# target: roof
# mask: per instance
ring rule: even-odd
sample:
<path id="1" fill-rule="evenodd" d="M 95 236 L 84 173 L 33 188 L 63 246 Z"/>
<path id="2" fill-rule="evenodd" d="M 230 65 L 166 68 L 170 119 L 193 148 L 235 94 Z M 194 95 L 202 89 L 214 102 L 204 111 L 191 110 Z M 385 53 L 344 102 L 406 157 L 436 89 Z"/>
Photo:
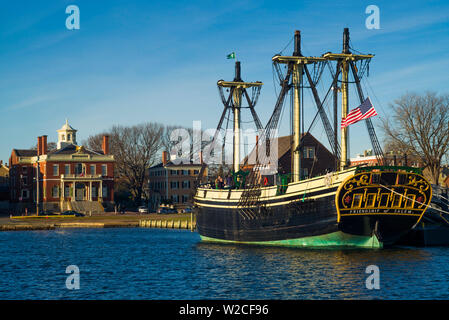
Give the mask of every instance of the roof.
<path id="1" fill-rule="evenodd" d="M 83 151 L 81 152 L 85 154 L 96 155 L 104 155 L 104 151 L 97 151 L 86 149 L 87 148 L 77 146 L 73 144 L 71 144 L 59 149 L 55 149 L 47 152 L 48 156 L 49 155 L 74 154 L 80 152 L 80 148 Z M 22 157 L 33 157 L 37 156 L 37 150 L 31 149 L 13 149 L 13 152 L 15 152 L 17 156 Z"/>
<path id="2" fill-rule="evenodd" d="M 70 144 L 60 149 L 56 149 L 48 152 L 47 154 L 50 155 L 70 154 L 81 152 L 85 154 L 98 155 L 104 155 L 103 151 L 94 151 L 87 149 L 84 147 L 77 146 L 73 144 Z"/>
<path id="3" fill-rule="evenodd" d="M 66 123 L 60 128 L 62 129 L 57 130 L 58 132 L 61 131 L 78 131 L 72 127 L 68 124 L 68 120 L 66 118 Z"/>
<path id="4" fill-rule="evenodd" d="M 273 138 L 271 143 L 277 143 L 278 150 L 278 154 L 277 155 L 278 159 L 282 158 L 286 153 L 290 151 L 292 139 L 292 138 L 291 134 L 287 136 L 280 136 L 282 137 Z M 319 142 L 309 131 L 308 133 L 304 134 L 304 139 L 312 139 L 313 142 L 328 151 L 326 147 Z M 251 163 L 255 162 L 256 156 L 256 150 L 254 147 L 249 155 L 250 156 L 245 157 L 244 162 L 248 161 L 248 157 L 253 162 L 249 162 Z M 305 145 L 308 146 L 308 144 Z"/>
<path id="5" fill-rule="evenodd" d="M 37 156 L 37 150 L 31 149 L 13 149 L 13 152 L 15 152 L 17 156 L 22 157 L 32 157 Z"/>
<path id="6" fill-rule="evenodd" d="M 186 169 L 191 168 L 201 168 L 202 164 L 186 163 L 188 164 L 175 164 L 171 161 L 170 161 L 164 166 L 162 162 L 156 165 L 150 167 L 149 169 L 164 168 L 178 170 Z"/>

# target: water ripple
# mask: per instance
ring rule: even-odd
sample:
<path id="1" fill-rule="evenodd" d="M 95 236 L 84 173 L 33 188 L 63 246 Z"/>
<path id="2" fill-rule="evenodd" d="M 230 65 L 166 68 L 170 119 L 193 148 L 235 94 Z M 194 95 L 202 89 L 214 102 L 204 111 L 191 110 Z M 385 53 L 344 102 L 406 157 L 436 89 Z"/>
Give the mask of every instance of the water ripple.
<path id="1" fill-rule="evenodd" d="M 380 250 L 321 250 L 210 244 L 200 242 L 197 234 L 182 230 L 171 230 L 125 228 L 121 229 L 71 229 L 51 231 L 15 232 L 1 232 L 0 276 L 0 299 L 449 299 L 448 275 L 449 248 L 399 248 Z M 380 268 L 380 290 L 369 290 L 365 287 L 366 267 L 374 264 Z M 68 290 L 65 286 L 67 275 L 65 271 L 68 265 L 77 265 L 80 270 L 80 290 Z"/>

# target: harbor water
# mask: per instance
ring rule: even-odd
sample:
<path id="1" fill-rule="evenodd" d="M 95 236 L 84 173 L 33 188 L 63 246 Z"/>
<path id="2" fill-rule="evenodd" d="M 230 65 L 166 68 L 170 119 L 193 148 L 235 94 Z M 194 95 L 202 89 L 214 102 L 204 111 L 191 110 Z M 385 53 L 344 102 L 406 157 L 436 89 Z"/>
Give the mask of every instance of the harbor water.
<path id="1" fill-rule="evenodd" d="M 201 242 L 197 233 L 186 230 L 135 228 L 106 228 L 102 229 L 64 229 L 33 231 L 0 232 L 0 299 L 196 299 L 406 299 L 449 299 L 449 248 L 424 248 L 402 247 L 378 250 L 356 249 L 301 249 L 211 244 Z M 66 286 L 66 279 L 72 274 L 66 273 L 66 268 L 74 264 L 79 270 L 79 289 L 69 290 Z M 379 268 L 379 289 L 368 289 L 365 281 L 372 273 L 366 273 L 367 267 L 373 265 Z"/>

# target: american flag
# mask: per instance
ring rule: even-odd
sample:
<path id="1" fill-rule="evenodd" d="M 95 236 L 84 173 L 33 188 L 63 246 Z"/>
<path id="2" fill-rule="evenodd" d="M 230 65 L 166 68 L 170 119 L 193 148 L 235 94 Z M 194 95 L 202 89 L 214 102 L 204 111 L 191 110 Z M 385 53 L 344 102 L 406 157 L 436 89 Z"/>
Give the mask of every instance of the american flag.
<path id="1" fill-rule="evenodd" d="M 355 109 L 350 111 L 348 114 L 345 119 L 342 119 L 341 126 L 341 128 L 344 128 L 348 126 L 361 120 L 363 120 L 377 115 L 377 113 L 374 108 L 368 96 L 365 101 L 358 107 Z"/>

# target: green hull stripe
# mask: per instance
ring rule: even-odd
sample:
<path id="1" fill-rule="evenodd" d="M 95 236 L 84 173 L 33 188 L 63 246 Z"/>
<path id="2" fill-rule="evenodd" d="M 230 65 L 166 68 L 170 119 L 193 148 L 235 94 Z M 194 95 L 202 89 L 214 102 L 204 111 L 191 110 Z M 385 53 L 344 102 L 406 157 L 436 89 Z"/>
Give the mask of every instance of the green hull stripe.
<path id="1" fill-rule="evenodd" d="M 207 242 L 233 243 L 237 244 L 264 245 L 271 246 L 301 247 L 350 247 L 373 248 L 382 248 L 384 244 L 380 243 L 375 235 L 371 237 L 352 235 L 338 231 L 324 235 L 323 235 L 292 239 L 269 241 L 262 241 L 248 242 L 228 240 L 224 240 L 201 236 L 201 240 Z"/>

